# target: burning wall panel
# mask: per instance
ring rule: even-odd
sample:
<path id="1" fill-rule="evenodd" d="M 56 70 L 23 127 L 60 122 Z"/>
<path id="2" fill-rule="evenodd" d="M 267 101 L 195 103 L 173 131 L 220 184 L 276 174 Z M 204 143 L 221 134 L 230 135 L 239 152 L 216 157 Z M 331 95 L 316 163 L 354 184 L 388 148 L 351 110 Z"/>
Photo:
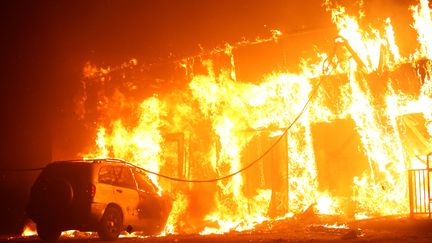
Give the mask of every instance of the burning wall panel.
<path id="1" fill-rule="evenodd" d="M 359 134 L 356 130 L 356 126 L 353 120 L 348 119 L 346 120 L 338 120 L 327 123 L 317 123 L 312 126 L 313 146 L 317 165 L 318 179 L 318 189 L 321 191 L 328 191 L 335 196 L 350 197 L 352 194 L 352 184 L 354 177 L 361 176 L 363 172 L 369 169 L 368 159 L 363 152 Z"/>
<path id="2" fill-rule="evenodd" d="M 284 216 L 288 211 L 289 204 L 288 199 L 289 192 L 288 191 L 288 168 L 289 164 L 287 138 L 285 135 L 278 143 L 278 136 L 268 131 L 261 131 L 248 143 L 242 153 L 242 164 L 245 166 L 254 161 L 264 153 L 274 144 L 276 144 L 274 148 L 266 155 L 253 167 L 244 173 L 244 185 L 243 190 L 246 197 L 250 198 L 256 196 L 258 190 L 267 189 L 271 190 L 272 196 L 268 209 L 268 213 L 269 217 Z M 275 134 L 280 135 L 280 132 Z"/>
<path id="3" fill-rule="evenodd" d="M 411 161 L 413 163 L 413 167 L 425 168 L 424 157 L 422 162 L 417 156 L 421 156 L 426 155 L 431 152 L 432 147 L 430 143 L 431 139 L 431 135 L 427 132 L 427 126 L 431 121 L 427 122 L 422 113 L 415 113 L 413 114 L 409 114 L 398 117 L 398 128 L 401 135 L 401 140 L 403 144 L 404 149 L 404 153 L 407 161 Z"/>

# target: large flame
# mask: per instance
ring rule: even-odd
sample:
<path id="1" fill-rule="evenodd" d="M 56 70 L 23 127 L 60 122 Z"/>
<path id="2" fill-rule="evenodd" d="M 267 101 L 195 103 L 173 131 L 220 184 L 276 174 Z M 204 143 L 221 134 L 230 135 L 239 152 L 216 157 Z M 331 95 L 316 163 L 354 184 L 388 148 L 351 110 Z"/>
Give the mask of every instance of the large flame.
<path id="1" fill-rule="evenodd" d="M 325 3 L 339 34 L 335 41 L 335 51 L 331 54 L 318 53 L 315 61 L 303 62 L 300 73 L 292 73 L 275 71 L 266 75 L 260 82 L 252 83 L 240 82 L 236 74 L 234 45 L 226 45 L 222 52 L 210 52 L 201 64 L 205 72 L 194 72 L 195 59 L 183 59 L 179 65 L 184 69 L 189 82 L 187 88 L 168 94 L 155 95 L 140 102 L 130 101 L 134 108 L 126 117 L 113 115 L 112 108 L 123 109 L 126 97 L 117 94 L 98 101 L 98 109 L 103 114 L 110 114 L 98 121 L 96 145 L 85 157 L 113 157 L 122 158 L 146 169 L 188 179 L 204 179 L 220 177 L 238 171 L 250 162 L 244 160 L 244 152 L 256 138 L 265 134 L 272 141 L 283 133 L 291 124 L 309 99 L 313 98 L 310 107 L 286 133 L 287 177 L 281 190 L 288 193 L 286 216 L 300 213 L 314 203 L 317 213 L 336 214 L 346 213 L 343 204 L 350 205 L 353 215 L 359 218 L 382 215 L 405 214 L 408 210 L 406 170 L 413 167 L 425 166 L 414 157 L 431 150 L 432 122 L 432 86 L 431 73 L 432 45 L 432 25 L 431 12 L 427 0 L 420 0 L 419 4 L 411 8 L 414 21 L 412 27 L 418 32 L 418 46 L 414 53 L 406 57 L 402 56 L 396 41 L 391 19 L 384 19 L 379 26 L 362 29 L 358 18 L 348 15 L 343 6 Z M 247 176 L 241 173 L 227 179 L 218 181 L 208 186 L 217 189 L 207 195 L 191 197 L 195 189 L 192 185 L 170 184 L 155 177 L 151 178 L 168 191 L 172 191 L 176 200 L 166 228 L 166 234 L 191 230 L 206 234 L 248 229 L 270 218 L 271 204 L 279 194 L 259 178 L 255 179 L 259 185 L 253 194 L 247 192 Z M 348 198 L 320 189 L 316 154 L 312 127 L 321 123 L 330 123 L 342 119 L 351 119 L 355 125 L 355 131 L 359 136 L 359 150 L 367 160 L 367 168 L 352 179 L 350 187 L 352 193 Z M 421 141 L 420 135 L 410 123 L 409 114 L 422 114 L 427 137 L 422 140 L 422 147 L 413 145 L 404 139 L 411 128 Z M 418 90 L 408 92 L 398 86 L 398 78 L 389 74 L 403 70 L 407 67 L 413 75 L 414 84 L 418 86 Z M 179 146 L 189 140 L 189 146 L 184 146 L 181 156 L 177 154 L 176 161 L 183 161 L 181 173 L 165 158 L 171 156 L 167 151 L 173 140 Z M 203 227 L 189 225 L 184 219 L 197 203 L 193 198 L 210 205 L 193 222 L 205 223 Z M 85 69 L 87 80 L 102 80 L 115 69 L 99 69 L 89 64 Z M 216 68 L 211 58 L 215 55 L 227 55 L 229 60 L 227 68 Z M 168 139 L 166 134 L 182 134 L 181 139 Z M 260 43 L 270 40 L 258 40 L 254 42 L 241 42 L 241 46 Z M 137 65 L 137 60 L 124 64 L 129 68 Z M 271 41 L 280 37 L 282 33 L 276 32 Z M 137 89 L 134 85 L 128 83 L 129 91 Z M 321 83 L 315 96 L 313 87 Z M 328 92 L 329 85 L 336 91 Z M 334 79 L 343 81 L 332 83 Z M 350 163 L 349 157 L 344 163 Z"/>

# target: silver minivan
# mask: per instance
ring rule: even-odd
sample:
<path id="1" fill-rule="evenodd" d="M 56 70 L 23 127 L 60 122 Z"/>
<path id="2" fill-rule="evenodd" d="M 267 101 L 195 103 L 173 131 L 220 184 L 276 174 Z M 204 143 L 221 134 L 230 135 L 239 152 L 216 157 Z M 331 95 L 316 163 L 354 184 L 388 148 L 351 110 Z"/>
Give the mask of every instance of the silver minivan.
<path id="1" fill-rule="evenodd" d="M 140 231 L 148 235 L 159 234 L 164 228 L 172 205 L 172 201 L 169 196 L 163 194 L 142 169 L 124 161 L 116 159 L 99 159 L 93 160 L 56 161 L 46 166 L 34 183 L 32 187 L 26 213 L 36 223 L 38 236 L 44 241 L 56 241 L 60 236 L 62 231 L 69 230 L 91 231 L 98 232 L 99 237 L 104 240 L 116 240 L 122 231 Z"/>

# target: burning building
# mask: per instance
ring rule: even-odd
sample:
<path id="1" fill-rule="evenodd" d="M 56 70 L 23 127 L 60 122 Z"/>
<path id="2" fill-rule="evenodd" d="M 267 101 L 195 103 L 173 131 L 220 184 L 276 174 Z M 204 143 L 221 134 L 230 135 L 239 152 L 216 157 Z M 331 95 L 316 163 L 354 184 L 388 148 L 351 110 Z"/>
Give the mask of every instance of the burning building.
<path id="1" fill-rule="evenodd" d="M 432 82 L 431 78 L 432 38 L 432 19 L 428 1 L 421 0 L 410 9 L 417 38 L 414 51 L 406 55 L 402 54 L 395 38 L 392 21 L 389 17 L 366 25 L 362 13 L 352 14 L 342 6 L 326 0 L 324 7 L 330 12 L 338 33 L 336 38 L 314 53 L 290 71 L 284 66 L 288 62 L 285 50 L 290 48 L 287 44 L 293 37 L 310 39 L 323 33 L 315 32 L 286 34 L 274 29 L 267 38 L 228 44 L 210 51 L 204 51 L 198 55 L 154 64 L 141 64 L 136 58 L 116 67 L 100 67 L 88 62 L 84 68 L 81 93 L 76 98 L 76 114 L 84 121 L 92 121 L 86 127 L 96 143 L 80 153 L 81 157 L 111 157 L 122 158 L 148 170 L 180 180 L 176 182 L 153 175 L 152 179 L 164 190 L 171 192 L 175 202 L 165 232 L 170 233 L 188 232 L 215 233 L 248 229 L 270 218 L 289 217 L 302 212 L 312 205 L 317 213 L 340 215 L 355 219 L 387 215 L 407 214 L 409 210 L 407 169 L 426 167 L 423 156 L 432 150 Z M 257 58 L 257 65 L 250 62 L 251 53 L 261 53 L 266 59 Z M 54 148 L 53 159 L 62 159 L 62 148 Z M 256 69 L 264 70 L 265 74 L 256 79 L 250 73 Z M 160 86 L 171 83 L 170 92 L 162 92 Z M 263 50 L 274 50 L 272 56 Z"/>

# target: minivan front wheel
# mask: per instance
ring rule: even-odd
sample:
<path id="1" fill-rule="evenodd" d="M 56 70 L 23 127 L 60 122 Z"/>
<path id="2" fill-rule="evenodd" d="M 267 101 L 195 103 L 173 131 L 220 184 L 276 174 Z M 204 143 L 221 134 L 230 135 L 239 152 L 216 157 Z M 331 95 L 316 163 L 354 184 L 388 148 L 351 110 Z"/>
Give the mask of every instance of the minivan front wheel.
<path id="1" fill-rule="evenodd" d="M 40 239 L 46 242 L 56 242 L 59 238 L 61 234 L 61 230 L 60 230 L 55 227 L 43 224 L 37 224 L 37 233 Z"/>
<path id="2" fill-rule="evenodd" d="M 121 210 L 116 207 L 110 206 L 108 207 L 107 207 L 103 216 L 100 222 L 98 233 L 99 237 L 103 240 L 116 240 L 123 229 L 123 220 Z"/>

